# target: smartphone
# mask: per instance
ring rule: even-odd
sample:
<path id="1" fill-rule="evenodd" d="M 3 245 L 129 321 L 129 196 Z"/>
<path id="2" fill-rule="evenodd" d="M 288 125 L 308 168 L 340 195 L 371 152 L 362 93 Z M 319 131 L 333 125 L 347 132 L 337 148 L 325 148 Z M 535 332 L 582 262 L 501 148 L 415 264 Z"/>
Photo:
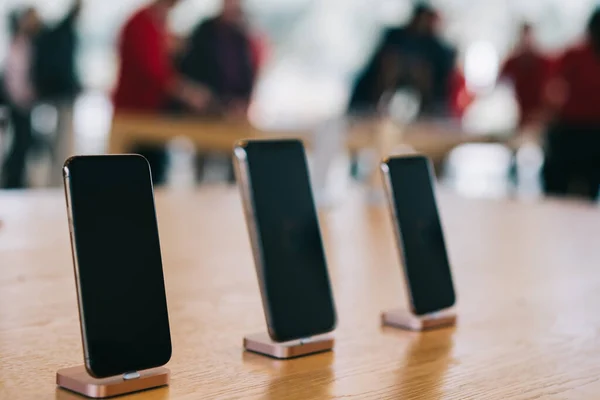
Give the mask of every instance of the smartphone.
<path id="1" fill-rule="evenodd" d="M 423 155 L 408 155 L 388 158 L 382 162 L 381 167 L 401 257 L 412 312 L 417 315 L 422 315 L 443 310 L 452 307 L 456 300 L 449 261 L 435 197 L 434 186 L 435 181 L 430 161 Z"/>
<path id="2" fill-rule="evenodd" d="M 317 214 L 311 187 L 303 143 L 298 140 L 250 140 L 238 143 L 235 147 L 236 171 L 244 207 L 269 334 L 274 341 L 280 342 L 305 338 L 332 331 L 336 325 L 336 313 Z"/>
<path id="3" fill-rule="evenodd" d="M 79 313 L 86 368 L 90 375 L 100 378 L 162 366 L 171 358 L 171 340 L 159 239 L 150 168 L 146 159 L 138 155 L 111 155 L 107 156 L 77 156 L 66 160 L 63 170 L 78 298 Z"/>

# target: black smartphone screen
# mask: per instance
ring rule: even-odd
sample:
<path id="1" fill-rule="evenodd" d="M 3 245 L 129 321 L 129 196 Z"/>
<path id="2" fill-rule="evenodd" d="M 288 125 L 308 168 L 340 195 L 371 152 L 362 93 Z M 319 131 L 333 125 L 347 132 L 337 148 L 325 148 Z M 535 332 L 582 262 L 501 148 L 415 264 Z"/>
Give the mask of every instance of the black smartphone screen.
<path id="1" fill-rule="evenodd" d="M 336 323 L 335 309 L 317 215 L 310 184 L 303 144 L 296 140 L 248 142 L 245 146 L 252 203 L 258 237 L 262 267 L 258 266 L 259 278 L 262 282 L 263 299 L 271 336 L 275 341 L 284 341 L 308 337 L 332 331 Z"/>
<path id="2" fill-rule="evenodd" d="M 422 156 L 392 158 L 387 162 L 396 217 L 401 235 L 401 244 L 404 261 L 404 267 L 412 301 L 413 310 L 417 315 L 421 315 L 441 310 L 453 306 L 455 302 L 455 295 L 445 243 L 435 198 L 433 184 L 428 160 Z"/>
<path id="3" fill-rule="evenodd" d="M 65 165 L 66 184 L 70 193 L 74 255 L 78 268 L 78 284 L 81 322 L 87 368 L 94 377 L 105 377 L 160 366 L 168 362 L 171 355 L 171 342 L 158 231 L 149 165 L 143 157 L 135 155 L 120 156 L 95 156 L 71 158 Z"/>

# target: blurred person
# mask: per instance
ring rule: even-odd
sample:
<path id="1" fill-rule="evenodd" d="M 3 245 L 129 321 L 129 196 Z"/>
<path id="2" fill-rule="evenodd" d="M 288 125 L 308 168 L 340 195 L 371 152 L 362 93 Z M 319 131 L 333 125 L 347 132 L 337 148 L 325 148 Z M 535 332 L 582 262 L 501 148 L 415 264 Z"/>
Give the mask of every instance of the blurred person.
<path id="1" fill-rule="evenodd" d="M 451 80 L 455 65 L 455 50 L 441 39 L 438 32 L 439 17 L 435 9 L 425 4 L 418 4 L 414 9 L 411 19 L 406 26 L 390 29 L 385 32 L 382 42 L 355 85 L 349 107 L 351 111 L 376 111 L 383 94 L 402 88 L 408 88 L 416 91 L 420 100 L 420 116 L 444 116 L 449 113 Z"/>
<path id="2" fill-rule="evenodd" d="M 167 29 L 167 17 L 170 10 L 177 4 L 179 0 L 156 0 L 149 5 L 136 12 L 126 23 L 121 33 L 119 46 L 120 72 L 113 100 L 116 113 L 124 112 L 145 113 L 160 113 L 166 109 L 169 99 L 174 98 L 180 101 L 193 110 L 201 113 L 209 102 L 210 94 L 207 90 L 184 79 L 174 70 L 169 49 L 170 40 Z M 132 150 L 145 156 L 151 165 L 153 180 L 158 184 L 164 182 L 166 166 L 166 153 L 163 148 L 141 145 Z"/>
<path id="3" fill-rule="evenodd" d="M 222 10 L 218 15 L 199 24 L 193 31 L 189 39 L 188 48 L 180 64 L 180 71 L 187 79 L 205 86 L 212 92 L 212 103 L 205 114 L 243 120 L 247 118 L 248 108 L 260 66 L 264 60 L 266 49 L 265 42 L 255 35 L 251 34 L 246 22 L 246 17 L 240 0 L 222 0 Z M 200 152 L 197 156 L 197 171 L 198 179 L 202 179 L 204 173 L 207 155 Z M 227 166 L 227 175 L 230 182 L 234 180 L 232 165 Z"/>
<path id="4" fill-rule="evenodd" d="M 545 191 L 548 195 L 561 195 L 574 194 L 597 201 L 600 184 L 600 7 L 593 12 L 588 24 L 585 40 L 565 51 L 558 61 L 550 79 L 547 89 L 547 99 L 555 114 L 546 133 L 545 144 L 545 161 L 543 169 L 543 176 Z"/>
<path id="5" fill-rule="evenodd" d="M 429 89 L 428 95 L 422 103 L 421 113 L 426 116 L 441 117 L 450 117 L 452 98 L 451 98 L 455 76 L 459 77 L 461 73 L 457 65 L 456 59 L 457 52 L 455 48 L 444 40 L 441 36 L 439 27 L 441 19 L 437 10 L 432 8 L 425 19 L 425 25 L 423 29 L 424 41 L 424 45 L 423 64 L 426 64 L 431 70 L 430 86 L 424 88 Z M 415 71 L 420 71 L 418 63 Z"/>
<path id="6" fill-rule="evenodd" d="M 521 28 L 520 35 L 516 48 L 501 68 L 500 79 L 505 79 L 511 82 L 514 87 L 517 102 L 520 113 L 519 127 L 524 128 L 532 124 L 538 124 L 542 117 L 544 90 L 549 71 L 549 58 L 544 55 L 540 52 L 535 44 L 533 33 L 533 28 L 528 24 L 523 24 Z"/>
<path id="7" fill-rule="evenodd" d="M 418 117 L 450 117 L 454 110 L 454 100 L 452 96 L 459 92 L 458 83 L 454 81 L 456 50 L 442 40 L 438 32 L 439 16 L 435 9 L 426 4 L 417 4 L 414 8 L 410 21 L 403 27 L 387 29 L 372 58 L 358 78 L 352 90 L 348 111 L 354 115 L 387 114 L 390 101 L 396 91 L 404 90 L 414 94 L 416 102 L 419 104 Z M 360 169 L 357 155 L 353 155 L 351 174 L 356 178 Z"/>
<path id="8" fill-rule="evenodd" d="M 41 22 L 37 12 L 34 8 L 27 8 L 21 11 L 15 11 L 11 16 L 11 40 L 6 62 L 4 74 L 4 87 L 6 99 L 8 105 L 13 135 L 12 144 L 3 163 L 0 185 L 5 188 L 26 188 L 26 166 L 27 156 L 32 147 L 33 141 L 31 118 L 31 111 L 36 98 L 34 83 L 32 79 L 33 41 L 41 26 Z"/>
<path id="9" fill-rule="evenodd" d="M 77 45 L 76 24 L 81 8 L 81 0 L 74 0 L 73 4 L 67 14 L 60 22 L 53 26 L 44 26 L 37 36 L 35 41 L 32 72 L 36 90 L 39 100 L 50 104 L 56 108 L 58 117 L 52 153 L 53 165 L 51 171 L 50 184 L 54 186 L 60 185 L 62 181 L 62 164 L 74 151 L 73 145 L 72 112 L 74 100 L 81 88 L 76 69 L 75 53 Z"/>
<path id="10" fill-rule="evenodd" d="M 393 92 L 407 84 L 406 80 L 400 80 L 403 75 L 402 68 L 399 57 L 393 52 L 382 49 L 376 52 L 374 56 L 367 66 L 358 78 L 352 93 L 349 106 L 350 112 L 357 114 L 364 114 L 379 113 L 380 103 L 386 94 Z"/>
<path id="11" fill-rule="evenodd" d="M 243 8 L 240 0 L 223 0 L 223 6 L 220 14 L 203 22 L 196 27 L 190 37 L 188 49 L 182 60 L 180 68 L 182 74 L 188 79 L 208 87 L 213 96 L 212 112 L 231 116 L 245 117 L 259 67 L 262 48 L 251 35 L 247 27 Z"/>

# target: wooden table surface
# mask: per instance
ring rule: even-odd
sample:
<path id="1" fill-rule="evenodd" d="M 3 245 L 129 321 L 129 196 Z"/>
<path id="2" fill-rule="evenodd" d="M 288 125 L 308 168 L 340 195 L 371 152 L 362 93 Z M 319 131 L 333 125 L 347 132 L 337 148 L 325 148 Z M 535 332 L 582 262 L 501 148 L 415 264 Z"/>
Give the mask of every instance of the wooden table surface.
<path id="1" fill-rule="evenodd" d="M 314 139 L 316 126 L 312 129 L 280 131 L 262 131 L 246 121 L 198 118 L 177 116 L 128 114 L 115 114 L 113 120 L 108 142 L 108 153 L 116 154 L 129 152 L 136 143 L 159 145 L 164 145 L 176 137 L 185 137 L 204 151 L 215 151 L 230 154 L 233 144 L 242 139 L 259 138 L 298 137 L 304 139 L 309 147 Z M 388 120 L 383 121 L 371 117 L 345 124 L 344 146 L 353 152 L 367 148 L 379 147 L 384 144 L 393 148 L 383 150 L 386 155 L 396 146 L 403 145 L 410 146 L 436 160 L 440 160 L 456 146 L 467 143 L 480 143 L 497 142 L 510 144 L 511 139 L 507 137 L 473 135 L 462 131 L 456 126 L 447 126 L 450 124 L 415 123 L 403 128 Z"/>
<path id="2" fill-rule="evenodd" d="M 171 386 L 134 395 L 130 399 L 207 399 L 220 398 L 309 399 L 345 398 L 374 399 L 600 399 L 600 212 L 596 207 L 572 202 L 521 203 L 505 201 L 467 200 L 443 192 L 440 201 L 459 299 L 457 327 L 420 334 L 379 327 L 379 311 L 403 304 L 401 275 L 387 213 L 382 207 L 365 205 L 360 193 L 352 193 L 344 205 L 320 213 L 339 317 L 336 351 L 285 362 L 242 352 L 242 336 L 264 330 L 264 320 L 241 205 L 234 187 L 212 187 L 193 192 L 158 192 L 157 203 L 173 341 Z M 77 397 L 54 387 L 55 370 L 83 363 L 64 199 L 60 191 L 0 193 L 0 346 L 0 399 L 72 399 Z"/>

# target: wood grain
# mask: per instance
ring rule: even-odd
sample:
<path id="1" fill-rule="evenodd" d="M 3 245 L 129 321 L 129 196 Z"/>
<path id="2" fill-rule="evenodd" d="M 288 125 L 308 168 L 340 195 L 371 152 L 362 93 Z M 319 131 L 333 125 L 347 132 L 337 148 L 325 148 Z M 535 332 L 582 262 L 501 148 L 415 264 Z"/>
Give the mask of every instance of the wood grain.
<path id="1" fill-rule="evenodd" d="M 600 311 L 600 213 L 596 207 L 570 202 L 525 203 L 462 199 L 442 192 L 440 198 L 459 299 L 457 327 L 418 334 L 379 326 L 380 311 L 403 305 L 401 276 L 387 213 L 382 207 L 365 205 L 361 193 L 353 193 L 343 205 L 320 213 L 339 316 L 335 352 L 287 361 L 278 361 L 242 352 L 242 336 L 265 328 L 240 200 L 234 187 L 212 187 L 193 192 L 163 192 L 156 194 L 174 348 L 170 387 L 133 395 L 130 399 L 316 399 L 339 398 L 376 399 L 597 399 L 600 392 Z M 0 193 L 0 298 L 0 399 L 71 399 L 77 397 L 54 387 L 55 370 L 83 363 L 64 200 L 60 191 Z"/>

